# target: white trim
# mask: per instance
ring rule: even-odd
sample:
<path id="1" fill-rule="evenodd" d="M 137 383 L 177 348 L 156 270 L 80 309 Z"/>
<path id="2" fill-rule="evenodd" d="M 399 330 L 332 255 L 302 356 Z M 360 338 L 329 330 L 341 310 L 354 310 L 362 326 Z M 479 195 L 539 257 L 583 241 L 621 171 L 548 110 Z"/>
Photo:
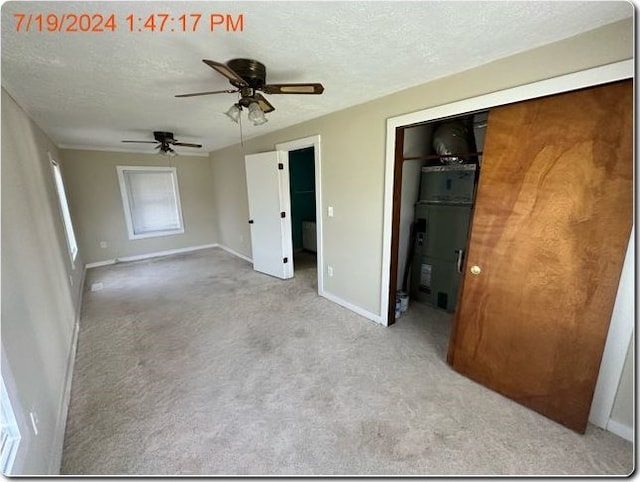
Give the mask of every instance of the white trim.
<path id="1" fill-rule="evenodd" d="M 70 351 L 68 356 L 63 395 L 58 416 L 56 423 L 56 431 L 54 436 L 53 451 L 49 466 L 48 474 L 59 474 L 63 452 L 65 431 L 71 396 L 72 381 L 76 355 L 79 330 L 80 309 L 78 311 L 72 334 Z"/>
<path id="2" fill-rule="evenodd" d="M 180 192 L 178 184 L 177 171 L 176 167 L 160 166 L 123 166 L 116 166 L 120 189 L 129 240 L 134 240 L 147 238 L 180 234 L 184 234 L 184 225 L 182 212 Z M 126 171 L 163 172 L 167 172 L 171 173 L 171 180 L 175 198 L 177 214 L 180 228 L 161 231 L 152 231 L 136 234 L 134 230 L 129 195 L 129 188 L 125 174 Z"/>
<path id="3" fill-rule="evenodd" d="M 70 259 L 71 270 L 75 270 L 75 262 L 79 249 L 74 227 L 69 207 L 65 184 L 62 175 L 62 169 L 58 161 L 55 160 L 50 152 L 46 152 L 52 169 L 52 173 L 59 211 L 63 227 L 67 249 Z"/>
<path id="4" fill-rule="evenodd" d="M 380 314 L 383 324 L 387 325 L 388 299 L 391 251 L 394 164 L 395 160 L 395 132 L 396 128 L 439 118 L 462 114 L 479 110 L 582 88 L 634 77 L 634 62 L 632 59 L 536 82 L 451 103 L 387 119 L 383 223 L 383 233 Z"/>
<path id="5" fill-rule="evenodd" d="M 53 446 L 53 454 L 50 460 L 49 467 L 49 474 L 59 474 L 64 445 L 64 438 L 69 407 L 70 402 L 73 373 L 75 363 L 83 297 L 84 289 L 84 283 L 86 275 L 86 266 L 84 266 L 78 285 L 78 290 L 75 307 L 74 325 L 71 340 L 70 350 L 67 361 L 67 365 L 64 384 L 64 389 L 60 405 L 60 409 L 56 423 L 56 431 Z"/>
<path id="6" fill-rule="evenodd" d="M 307 137 L 276 144 L 275 149 L 279 151 L 285 151 L 287 155 L 287 164 L 289 151 L 312 147 L 314 148 L 315 178 L 316 208 L 316 222 L 317 276 L 318 294 L 323 297 L 324 291 L 324 273 L 323 268 L 324 264 L 323 255 L 323 223 L 322 184 L 321 135 L 315 135 Z"/>
<path id="7" fill-rule="evenodd" d="M 633 427 L 628 426 L 614 420 L 610 419 L 608 422 L 606 429 L 612 433 L 630 442 L 634 442 L 634 431 Z"/>
<path id="8" fill-rule="evenodd" d="M 67 418 L 70 403 L 73 372 L 75 364 L 80 320 L 84 289 L 83 290 L 87 267 L 85 266 L 82 272 L 80 280 L 78 284 L 78 292 L 75 307 L 74 325 L 71 340 L 70 350 L 67 361 L 67 365 L 64 384 L 64 389 L 60 405 L 60 409 L 56 423 L 56 431 L 54 437 L 53 450 L 53 454 L 50 460 L 48 474 L 59 474 L 62 459 Z"/>
<path id="9" fill-rule="evenodd" d="M 0 375 L 0 402 L 2 417 L 2 423 L 3 427 L 2 432 L 2 451 L 0 454 L 0 469 L 3 474 L 10 475 L 14 473 L 13 467 L 21 444 L 22 437 L 15 414 L 15 410 L 4 382 L 4 380 Z"/>
<path id="10" fill-rule="evenodd" d="M 607 428 L 610 421 L 609 419 L 613 408 L 628 349 L 634 350 L 634 344 L 629 345 L 633 337 L 634 323 L 634 305 L 635 283 L 634 277 L 635 255 L 634 234 L 635 228 L 632 228 L 629 240 L 608 332 L 592 402 L 589 418 L 591 423 L 602 428 Z"/>
<path id="11" fill-rule="evenodd" d="M 380 324 L 384 324 L 382 318 L 378 315 L 363 309 L 332 294 L 325 291 L 321 296 L 343 307 L 348 309 L 365 318 L 376 323 Z"/>
<path id="12" fill-rule="evenodd" d="M 136 261 L 146 259 L 171 255 L 212 248 L 219 247 L 217 243 L 211 244 L 174 249 L 144 254 L 112 259 L 89 263 L 85 264 L 87 269 L 124 262 Z"/>
<path id="13" fill-rule="evenodd" d="M 108 259 L 110 260 L 105 260 L 101 261 L 88 263 L 85 265 L 85 269 L 89 269 L 104 266 L 111 265 L 116 263 L 116 259 Z"/>
<path id="14" fill-rule="evenodd" d="M 253 263 L 253 259 L 240 253 L 226 246 L 222 245 L 218 245 L 216 246 L 231 254 L 249 262 L 249 263 Z"/>

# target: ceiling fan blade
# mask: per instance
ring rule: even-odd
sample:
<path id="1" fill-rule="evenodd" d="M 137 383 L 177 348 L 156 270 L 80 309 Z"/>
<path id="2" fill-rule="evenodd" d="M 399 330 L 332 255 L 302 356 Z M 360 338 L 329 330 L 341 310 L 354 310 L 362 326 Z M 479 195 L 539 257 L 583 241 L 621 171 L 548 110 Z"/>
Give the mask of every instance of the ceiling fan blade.
<path id="1" fill-rule="evenodd" d="M 289 84 L 268 84 L 259 89 L 268 94 L 322 94 L 325 88 L 319 83 L 291 83 Z"/>
<path id="2" fill-rule="evenodd" d="M 258 104 L 263 113 L 267 113 L 271 112 L 275 110 L 275 106 L 274 108 L 261 94 L 257 93 L 253 96 L 258 102 Z"/>
<path id="3" fill-rule="evenodd" d="M 174 96 L 178 98 L 187 97 L 200 96 L 207 95 L 223 93 L 235 93 L 239 91 L 237 90 L 227 89 L 229 90 L 224 90 L 214 91 L 204 92 L 185 94 L 176 95 Z"/>
<path id="4" fill-rule="evenodd" d="M 176 146 L 191 147 L 196 148 L 200 148 L 203 146 L 199 144 L 190 143 L 176 142 L 170 142 L 172 145 Z"/>
<path id="5" fill-rule="evenodd" d="M 127 143 L 150 143 L 154 144 L 157 142 L 155 141 L 146 141 L 128 140 L 123 140 L 120 142 Z"/>
<path id="6" fill-rule="evenodd" d="M 231 81 L 235 85 L 239 87 L 248 87 L 249 85 L 242 77 L 229 67 L 224 64 L 209 60 L 203 59 L 203 62 Z"/>

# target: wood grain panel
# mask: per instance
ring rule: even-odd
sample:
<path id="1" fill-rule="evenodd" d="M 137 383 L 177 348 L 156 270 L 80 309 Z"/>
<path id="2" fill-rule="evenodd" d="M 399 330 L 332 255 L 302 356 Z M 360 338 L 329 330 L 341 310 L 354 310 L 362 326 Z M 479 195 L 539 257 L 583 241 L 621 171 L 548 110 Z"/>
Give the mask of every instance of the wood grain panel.
<path id="1" fill-rule="evenodd" d="M 633 195 L 633 138 L 632 117 L 633 97 L 631 80 L 492 109 L 489 115 L 483 159 L 471 232 L 465 276 L 447 357 L 455 370 L 579 432 L 585 430 L 632 221 Z M 482 267 L 479 275 L 469 274 L 469 268 L 474 265 Z"/>
<path id="2" fill-rule="evenodd" d="M 404 144 L 404 127 L 396 127 L 393 192 L 391 254 L 391 261 L 390 265 L 387 322 L 388 327 L 395 323 L 395 303 L 397 291 L 397 277 L 399 262 L 398 258 L 399 254 L 400 215 L 401 207 L 402 180 Z"/>

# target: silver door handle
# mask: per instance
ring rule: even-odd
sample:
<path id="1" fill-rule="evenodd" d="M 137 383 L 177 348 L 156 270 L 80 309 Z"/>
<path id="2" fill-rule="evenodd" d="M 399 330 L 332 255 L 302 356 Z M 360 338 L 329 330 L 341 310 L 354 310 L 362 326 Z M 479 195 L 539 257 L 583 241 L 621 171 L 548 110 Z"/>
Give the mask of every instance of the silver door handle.
<path id="1" fill-rule="evenodd" d="M 455 251 L 457 255 L 457 263 L 456 261 L 457 271 L 460 273 L 462 273 L 463 256 L 464 250 L 455 250 Z"/>

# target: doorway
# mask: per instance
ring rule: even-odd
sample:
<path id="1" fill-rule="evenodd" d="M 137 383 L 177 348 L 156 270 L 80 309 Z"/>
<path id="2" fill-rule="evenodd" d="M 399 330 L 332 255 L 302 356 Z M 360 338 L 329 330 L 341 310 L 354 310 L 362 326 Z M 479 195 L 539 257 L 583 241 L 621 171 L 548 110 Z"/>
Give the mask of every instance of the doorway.
<path id="1" fill-rule="evenodd" d="M 483 111 L 424 123 L 405 128 L 403 137 L 402 180 L 400 184 L 400 220 L 399 224 L 397 273 L 396 282 L 398 290 L 394 305 L 394 322 L 408 307 L 407 298 L 413 303 L 421 303 L 450 313 L 454 312 L 463 271 L 469 228 L 482 155 L 488 112 Z M 400 301 L 400 311 L 395 304 Z"/>
<path id="2" fill-rule="evenodd" d="M 392 325 L 395 320 L 395 300 L 397 288 L 399 232 L 397 228 L 400 218 L 400 190 L 396 184 L 402 180 L 404 134 L 407 128 L 430 121 L 489 109 L 493 107 L 597 85 L 633 77 L 634 71 L 632 59 L 608 65 L 490 93 L 390 118 L 387 120 L 386 139 L 384 202 L 383 219 L 383 241 L 380 307 L 380 323 L 386 326 Z"/>
<path id="3" fill-rule="evenodd" d="M 323 281 L 322 217 L 321 164 L 320 135 L 280 143 L 275 146 L 277 151 L 287 152 L 289 172 L 289 191 L 291 202 L 291 227 L 294 258 L 294 274 L 302 270 L 306 273 L 315 269 L 316 275 L 317 292 L 320 296 L 324 296 Z"/>
<path id="4" fill-rule="evenodd" d="M 317 269 L 316 195 L 315 188 L 315 165 L 314 146 L 289 151 L 289 183 L 291 207 L 291 228 L 294 264 L 294 272 L 298 273 L 302 270 Z"/>

